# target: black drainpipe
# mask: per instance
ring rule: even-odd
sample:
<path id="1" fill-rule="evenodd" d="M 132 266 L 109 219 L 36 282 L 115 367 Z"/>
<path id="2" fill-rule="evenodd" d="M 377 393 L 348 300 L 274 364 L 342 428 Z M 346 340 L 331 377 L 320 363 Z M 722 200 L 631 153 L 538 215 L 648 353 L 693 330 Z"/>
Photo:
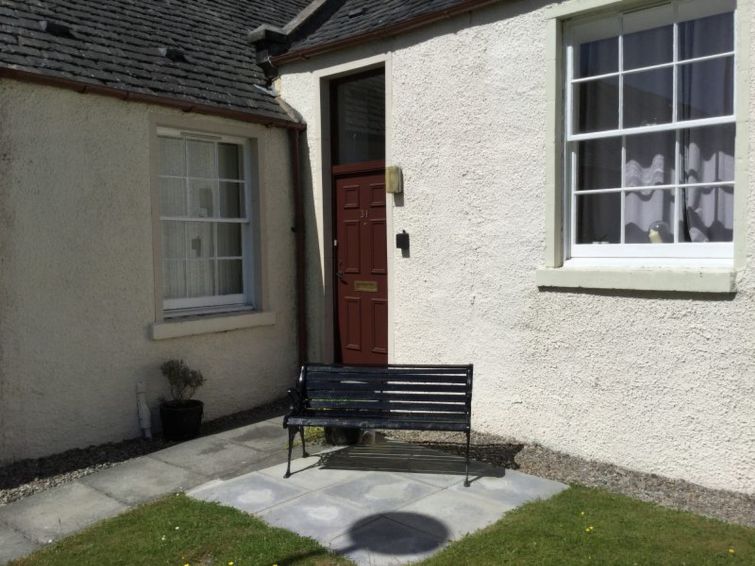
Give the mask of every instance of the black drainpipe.
<path id="1" fill-rule="evenodd" d="M 308 338 L 307 331 L 306 310 L 305 235 L 304 208 L 301 181 L 300 141 L 301 130 L 290 128 L 289 133 L 289 142 L 291 154 L 293 195 L 294 203 L 294 224 L 293 229 L 295 237 L 296 285 L 297 333 L 298 359 L 299 366 L 307 361 Z"/>

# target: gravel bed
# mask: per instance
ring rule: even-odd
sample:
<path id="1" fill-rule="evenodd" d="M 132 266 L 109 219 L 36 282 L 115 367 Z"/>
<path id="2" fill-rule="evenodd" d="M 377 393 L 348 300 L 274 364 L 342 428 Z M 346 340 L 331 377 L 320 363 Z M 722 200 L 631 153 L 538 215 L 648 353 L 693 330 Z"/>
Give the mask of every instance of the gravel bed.
<path id="1" fill-rule="evenodd" d="M 599 488 L 668 507 L 691 512 L 729 522 L 755 527 L 755 497 L 727 491 L 710 489 L 696 484 L 631 470 L 610 464 L 585 460 L 536 445 L 514 443 L 493 435 L 473 432 L 470 452 L 473 459 L 486 462 L 561 482 Z M 386 431 L 387 435 L 393 438 L 463 455 L 465 451 L 465 442 L 458 433 L 399 431 Z"/>
<path id="2" fill-rule="evenodd" d="M 123 461 L 154 452 L 170 446 L 176 443 L 167 441 L 156 435 L 151 441 L 138 438 L 79 449 L 75 449 L 41 458 L 18 461 L 0 468 L 0 506 L 51 488 L 65 484 L 100 470 L 112 467 Z M 210 435 L 282 415 L 288 408 L 288 401 L 284 398 L 269 404 L 203 423 L 200 436 Z"/>

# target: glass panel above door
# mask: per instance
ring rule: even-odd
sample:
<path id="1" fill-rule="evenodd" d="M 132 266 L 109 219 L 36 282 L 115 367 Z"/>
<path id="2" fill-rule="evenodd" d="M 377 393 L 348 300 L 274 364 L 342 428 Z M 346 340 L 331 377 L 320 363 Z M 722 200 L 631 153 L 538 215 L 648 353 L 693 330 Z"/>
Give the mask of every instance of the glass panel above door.
<path id="1" fill-rule="evenodd" d="M 335 136 L 333 165 L 340 165 L 385 159 L 385 79 L 383 71 L 336 80 L 333 84 L 334 130 Z"/>

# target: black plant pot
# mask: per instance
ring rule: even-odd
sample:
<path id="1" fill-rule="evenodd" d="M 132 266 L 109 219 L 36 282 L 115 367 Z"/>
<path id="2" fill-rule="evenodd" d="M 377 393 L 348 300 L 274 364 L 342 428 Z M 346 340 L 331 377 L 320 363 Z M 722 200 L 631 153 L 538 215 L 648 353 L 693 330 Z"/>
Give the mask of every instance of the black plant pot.
<path id="1" fill-rule="evenodd" d="M 343 427 L 325 427 L 324 430 L 325 439 L 328 444 L 337 446 L 357 444 L 360 440 L 361 436 L 361 428 Z"/>
<path id="2" fill-rule="evenodd" d="M 196 400 L 189 400 L 185 401 L 164 401 L 160 406 L 160 414 L 164 439 L 171 441 L 181 441 L 195 438 L 199 435 L 203 412 L 203 402 Z"/>

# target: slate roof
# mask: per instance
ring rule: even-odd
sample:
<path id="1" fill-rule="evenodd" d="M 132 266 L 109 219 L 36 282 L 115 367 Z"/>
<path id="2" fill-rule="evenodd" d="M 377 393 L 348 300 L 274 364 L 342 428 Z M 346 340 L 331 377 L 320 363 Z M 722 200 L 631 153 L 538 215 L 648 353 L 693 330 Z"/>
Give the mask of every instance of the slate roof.
<path id="1" fill-rule="evenodd" d="M 433 13 L 455 8 L 463 4 L 469 4 L 469 0 L 345 0 L 341 6 L 325 21 L 316 29 L 304 37 L 294 41 L 289 50 L 290 53 L 308 49 L 372 32 Z"/>
<path id="2" fill-rule="evenodd" d="M 7 69 L 112 88 L 128 92 L 186 101 L 216 108 L 287 121 L 291 120 L 271 95 L 261 91 L 254 85 L 265 85 L 265 76 L 255 62 L 254 50 L 247 40 L 247 33 L 262 23 L 283 26 L 309 4 L 310 0 L 1 0 L 0 5 L 0 71 Z M 60 37 L 42 29 L 39 22 L 44 20 L 70 26 L 74 37 Z M 186 61 L 173 61 L 159 52 L 159 48 L 174 48 L 184 53 Z"/>

